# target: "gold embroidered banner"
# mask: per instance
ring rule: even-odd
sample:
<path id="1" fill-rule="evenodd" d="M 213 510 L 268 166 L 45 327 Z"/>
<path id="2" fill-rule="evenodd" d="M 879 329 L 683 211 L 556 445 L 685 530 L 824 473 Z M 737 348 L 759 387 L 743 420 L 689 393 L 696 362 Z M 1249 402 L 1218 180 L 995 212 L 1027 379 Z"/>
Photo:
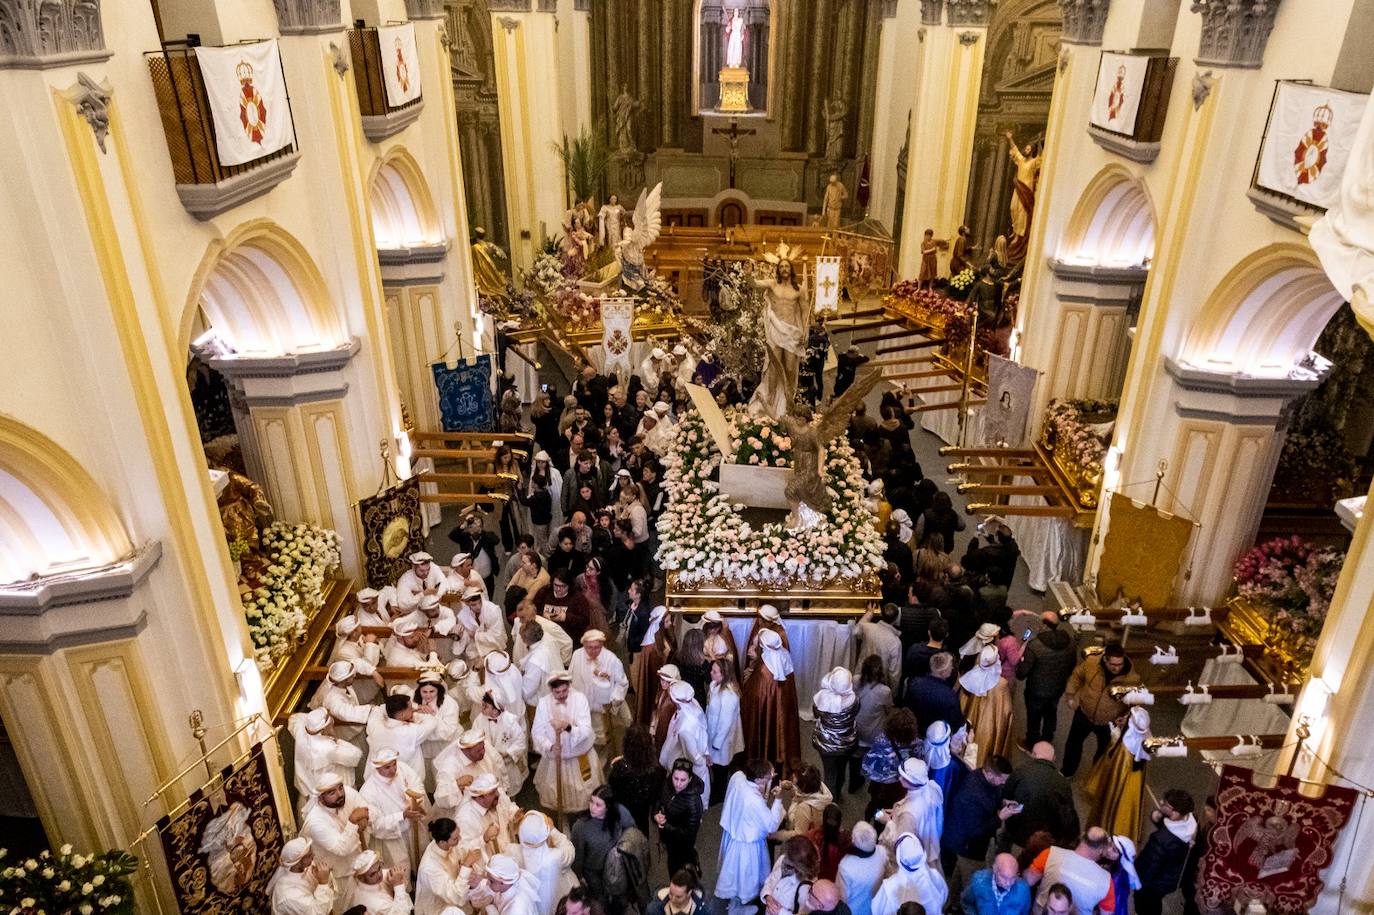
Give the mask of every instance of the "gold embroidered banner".
<path id="1" fill-rule="evenodd" d="M 263 745 L 259 743 L 238 767 L 227 767 L 222 774 L 222 785 L 215 791 L 200 789 L 193 793 L 184 812 L 174 818 L 163 817 L 158 828 L 179 910 L 184 915 L 268 915 L 270 907 L 266 886 L 277 868 L 284 840 L 273 796 Z"/>
<path id="2" fill-rule="evenodd" d="M 364 537 L 363 543 L 367 582 L 370 587 L 379 589 L 396 581 L 410 566 L 407 556 L 422 548 L 425 539 L 420 498 L 420 484 L 417 476 L 412 477 L 374 496 L 360 501 L 359 509 Z"/>
<path id="3" fill-rule="evenodd" d="M 1119 493 L 1112 493 L 1109 508 L 1109 524 L 1097 578 L 1098 597 L 1104 603 L 1110 603 L 1120 596 L 1129 602 L 1138 600 L 1144 607 L 1168 607 L 1171 598 L 1173 582 L 1178 573 L 1182 556 L 1193 530 L 1193 523 L 1182 517 L 1163 513 L 1151 506 L 1138 503 Z"/>

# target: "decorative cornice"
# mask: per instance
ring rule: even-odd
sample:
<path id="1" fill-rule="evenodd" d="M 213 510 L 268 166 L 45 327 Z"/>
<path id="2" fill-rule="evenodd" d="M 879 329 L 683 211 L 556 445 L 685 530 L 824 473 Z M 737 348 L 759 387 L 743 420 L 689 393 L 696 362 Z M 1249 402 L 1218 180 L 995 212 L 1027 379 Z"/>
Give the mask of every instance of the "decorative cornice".
<path id="1" fill-rule="evenodd" d="M 279 31 L 284 35 L 318 34 L 343 30 L 343 24 L 341 16 L 340 0 L 273 0 L 273 5 L 277 15 Z"/>
<path id="2" fill-rule="evenodd" d="M 1272 31 L 1281 0 L 1191 0 L 1191 11 L 1202 14 L 1202 29 L 1196 63 L 1200 66 L 1208 66 L 1255 69 L 1261 66 L 1266 45 Z"/>
<path id="3" fill-rule="evenodd" d="M 405 0 L 407 18 L 413 21 L 418 20 L 443 19 L 446 15 L 444 0 Z"/>
<path id="4" fill-rule="evenodd" d="M 881 17 L 885 19 L 895 18 L 897 14 L 898 0 L 882 0 L 881 13 Z"/>
<path id="5" fill-rule="evenodd" d="M 1321 360 L 1309 367 L 1296 367 L 1291 375 L 1279 377 L 1261 377 L 1238 372 L 1214 371 L 1179 362 L 1171 356 L 1164 359 L 1165 372 L 1174 380 L 1178 396 L 1174 402 L 1175 411 L 1180 417 L 1213 420 L 1235 425 L 1252 425 L 1280 427 L 1286 423 L 1288 408 L 1294 400 L 1318 387 L 1329 371 L 1331 363 Z"/>
<path id="6" fill-rule="evenodd" d="M 227 377 L 242 394 L 247 406 L 291 406 L 343 398 L 350 387 L 343 371 L 361 348 L 357 337 L 348 343 L 328 350 L 309 351 L 273 356 L 262 356 L 238 354 L 210 359 L 210 365 Z"/>
<path id="7" fill-rule="evenodd" d="M 1061 37 L 1064 42 L 1083 45 L 1100 46 L 1108 13 L 1110 0 L 1059 0 L 1062 13 L 1062 26 Z"/>
<path id="8" fill-rule="evenodd" d="M 590 12 L 592 7 L 592 0 L 574 0 L 573 7 L 575 11 L 584 12 Z"/>
<path id="9" fill-rule="evenodd" d="M 537 10 L 540 12 L 557 13 L 557 0 L 538 0 L 537 5 Z"/>
<path id="10" fill-rule="evenodd" d="M 1272 193 L 1261 188 L 1252 186 L 1247 192 L 1247 196 L 1258 211 L 1279 225 L 1297 232 L 1305 236 L 1309 233 L 1312 221 L 1322 214 L 1320 209 L 1306 205 L 1295 200 Z"/>
<path id="11" fill-rule="evenodd" d="M 1047 265 L 1056 278 L 1055 286 L 1056 296 L 1065 300 L 1078 301 L 1107 306 L 1123 305 L 1128 303 L 1134 291 L 1139 289 L 1148 278 L 1148 268 L 1144 266 L 1113 266 L 1068 262 L 1055 258 L 1049 258 Z"/>
<path id="12" fill-rule="evenodd" d="M 1158 157 L 1162 144 L 1158 141 L 1140 141 L 1101 128 L 1089 123 L 1088 132 L 1092 140 L 1103 148 L 1136 162 L 1145 163 L 1152 162 Z"/>
<path id="13" fill-rule="evenodd" d="M 176 184 L 176 190 L 184 208 L 197 219 L 205 220 L 266 193 L 289 176 L 300 160 L 302 154 L 297 150 L 284 156 L 269 159 L 259 164 L 253 164 L 248 170 L 214 184 Z"/>
<path id="14" fill-rule="evenodd" d="M 382 249 L 377 251 L 383 285 L 394 286 L 436 285 L 444 278 L 446 259 L 451 244 L 447 241 L 435 245 Z"/>
<path id="15" fill-rule="evenodd" d="M 0 616 L 38 616 L 56 608 L 129 597 L 157 564 L 162 554 L 160 542 L 153 540 L 118 561 L 99 567 L 42 576 L 30 580 L 0 586 Z"/>
<path id="16" fill-rule="evenodd" d="M 360 118 L 364 134 L 371 143 L 379 143 L 383 140 L 398 133 L 417 120 L 423 109 L 425 99 L 421 98 L 409 105 L 380 115 L 364 115 Z"/>
<path id="17" fill-rule="evenodd" d="M 938 26 L 942 24 L 942 13 L 944 4 L 944 0 L 920 0 L 921 6 L 921 24 L 928 26 Z"/>
<path id="18" fill-rule="evenodd" d="M 957 34 L 959 44 L 965 47 L 971 46 L 977 43 L 981 33 L 973 31 L 964 31 Z"/>
<path id="19" fill-rule="evenodd" d="M 532 8 L 532 0 L 487 0 L 488 12 L 530 12 Z"/>
<path id="20" fill-rule="evenodd" d="M 986 27 L 989 23 L 997 0 L 946 0 L 946 5 L 948 25 L 955 27 L 968 26 Z"/>
<path id="21" fill-rule="evenodd" d="M 113 53 L 105 49 L 99 0 L 0 0 L 0 68 L 38 69 L 107 60 Z"/>

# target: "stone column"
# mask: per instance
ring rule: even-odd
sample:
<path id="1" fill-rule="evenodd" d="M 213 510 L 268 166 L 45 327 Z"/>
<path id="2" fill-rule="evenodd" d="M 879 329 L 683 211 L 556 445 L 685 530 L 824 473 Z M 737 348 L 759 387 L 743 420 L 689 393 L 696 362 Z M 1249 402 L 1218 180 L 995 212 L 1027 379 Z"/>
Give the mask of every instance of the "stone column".
<path id="1" fill-rule="evenodd" d="M 404 249 L 396 251 L 380 251 L 386 324 L 402 403 L 406 405 L 412 419 L 420 429 L 441 429 L 436 391 L 429 366 L 450 347 L 455 345 L 455 321 L 468 327 L 463 342 L 465 347 L 472 347 L 470 321 L 464 321 L 461 309 L 452 307 L 453 295 L 446 295 L 445 272 L 446 246 L 432 249 Z"/>
<path id="2" fill-rule="evenodd" d="M 938 237 L 947 237 L 962 222 L 966 205 L 970 163 L 989 20 L 993 4 L 983 0 L 922 0 L 922 22 L 911 79 L 920 89 L 914 99 L 909 148 L 909 167 L 915 179 L 907 181 L 898 269 L 900 278 L 914 278 L 919 271 L 921 238 L 926 227 L 933 228 Z"/>
<path id="3" fill-rule="evenodd" d="M 868 214 L 890 228 L 894 227 L 897 198 L 897 157 L 906 140 L 908 121 L 917 91 L 917 81 L 911 78 L 908 65 L 912 48 L 918 46 L 917 32 L 920 28 L 920 5 L 918 0 L 894 0 L 886 7 L 880 33 L 877 72 L 876 107 L 871 144 L 871 193 Z"/>

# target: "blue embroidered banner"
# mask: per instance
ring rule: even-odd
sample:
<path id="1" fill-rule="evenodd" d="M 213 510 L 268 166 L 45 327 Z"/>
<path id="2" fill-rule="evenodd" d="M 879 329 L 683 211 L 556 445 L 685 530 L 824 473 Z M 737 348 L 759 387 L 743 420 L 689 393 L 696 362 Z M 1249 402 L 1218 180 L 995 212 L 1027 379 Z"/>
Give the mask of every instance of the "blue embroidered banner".
<path id="1" fill-rule="evenodd" d="M 443 362 L 436 362 L 431 366 L 438 394 L 443 431 L 456 432 L 495 431 L 495 405 L 491 386 L 492 368 L 490 355 L 478 355 L 472 365 L 461 359 L 455 368 L 450 368 Z"/>

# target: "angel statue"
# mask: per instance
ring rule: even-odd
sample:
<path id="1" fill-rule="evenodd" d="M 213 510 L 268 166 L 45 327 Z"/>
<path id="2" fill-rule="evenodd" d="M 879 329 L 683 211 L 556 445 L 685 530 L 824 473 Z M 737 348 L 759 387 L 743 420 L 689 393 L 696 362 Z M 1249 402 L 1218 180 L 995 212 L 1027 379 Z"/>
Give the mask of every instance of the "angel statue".
<path id="1" fill-rule="evenodd" d="M 884 377 L 880 367 L 872 367 L 865 370 L 845 392 L 833 401 L 815 423 L 810 405 L 803 401 L 796 402 L 781 422 L 792 442 L 793 461 L 791 474 L 784 488 L 784 494 L 791 508 L 787 523 L 789 530 L 808 528 L 818 523 L 830 510 L 832 501 L 821 473 L 825 446 L 846 430 L 851 416 L 870 391 Z"/>
<path id="2" fill-rule="evenodd" d="M 661 181 L 651 189 L 642 190 L 636 204 L 633 219 L 633 227 L 623 228 L 622 237 L 616 249 L 616 255 L 620 268 L 622 286 L 629 292 L 638 292 L 644 288 L 646 281 L 644 255 L 646 248 L 658 238 L 661 228 L 660 204 L 662 187 Z"/>
<path id="3" fill-rule="evenodd" d="M 784 243 L 780 243 L 776 251 L 763 254 L 765 263 L 756 265 L 754 285 L 764 289 L 765 306 L 764 321 L 766 359 L 762 378 L 748 406 L 751 415 L 778 418 L 785 416 L 796 395 L 800 360 L 805 357 L 810 320 L 810 311 L 805 286 L 799 284 L 791 259 L 797 252 Z"/>

